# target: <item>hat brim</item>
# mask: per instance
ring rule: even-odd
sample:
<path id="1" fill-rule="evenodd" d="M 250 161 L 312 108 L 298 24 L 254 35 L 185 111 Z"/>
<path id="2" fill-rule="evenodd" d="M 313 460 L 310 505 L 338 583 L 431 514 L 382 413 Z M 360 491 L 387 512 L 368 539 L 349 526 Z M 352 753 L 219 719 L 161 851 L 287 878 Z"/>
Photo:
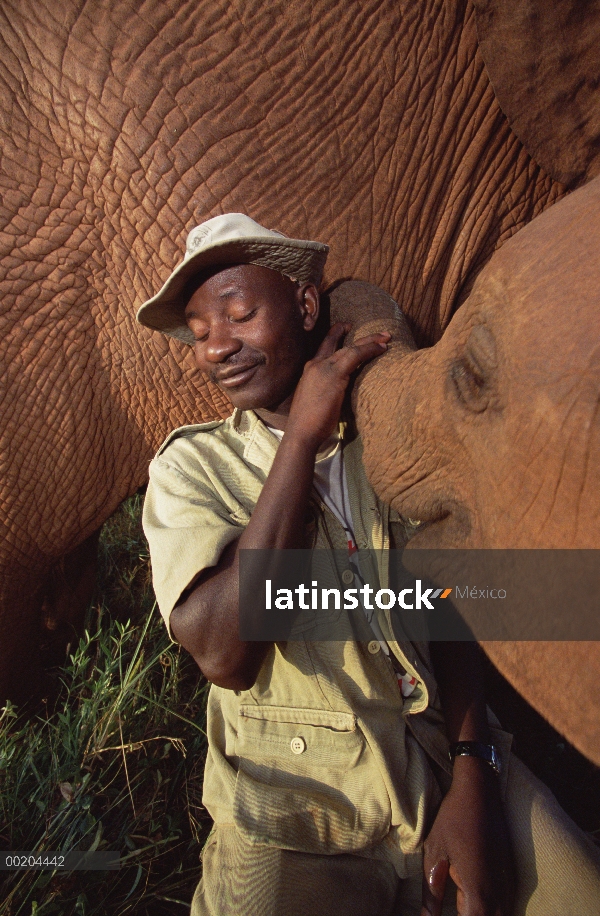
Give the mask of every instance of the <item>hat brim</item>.
<path id="1" fill-rule="evenodd" d="M 321 242 L 283 238 L 247 238 L 235 239 L 213 245 L 192 255 L 175 268 L 159 292 L 141 306 L 137 313 L 136 319 L 140 324 L 173 337 L 190 345 L 194 344 L 194 337 L 184 319 L 184 310 L 186 303 L 182 302 L 180 296 L 188 280 L 205 269 L 213 266 L 241 264 L 253 264 L 275 270 L 300 283 L 310 282 L 319 286 L 329 247 Z"/>

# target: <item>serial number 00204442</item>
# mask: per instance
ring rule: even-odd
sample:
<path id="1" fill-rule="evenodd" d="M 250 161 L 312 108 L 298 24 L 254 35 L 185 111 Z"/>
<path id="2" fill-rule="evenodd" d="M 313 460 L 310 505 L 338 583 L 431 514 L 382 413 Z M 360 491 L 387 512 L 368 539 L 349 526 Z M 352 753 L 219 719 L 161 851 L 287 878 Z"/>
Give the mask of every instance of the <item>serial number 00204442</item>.
<path id="1" fill-rule="evenodd" d="M 34 870 L 118 870 L 120 866 L 120 857 L 118 851 L 99 850 L 93 851 L 71 850 L 63 853 L 57 851 L 33 852 L 20 851 L 0 853 L 0 871 Z"/>
<path id="2" fill-rule="evenodd" d="M 38 854 L 30 852 L 20 852 L 18 853 L 5 853 L 1 854 L 0 866 L 3 870 L 24 869 L 59 869 L 65 867 L 65 855 L 58 853 L 48 853 Z"/>

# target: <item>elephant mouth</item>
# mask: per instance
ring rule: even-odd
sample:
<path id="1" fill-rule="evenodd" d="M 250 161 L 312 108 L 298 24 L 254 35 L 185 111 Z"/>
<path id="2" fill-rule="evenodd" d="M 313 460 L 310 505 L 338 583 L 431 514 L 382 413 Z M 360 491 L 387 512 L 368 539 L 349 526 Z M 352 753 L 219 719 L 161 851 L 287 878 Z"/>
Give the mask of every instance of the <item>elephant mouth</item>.
<path id="1" fill-rule="evenodd" d="M 433 527 L 443 522 L 448 518 L 448 513 L 442 516 L 430 519 L 426 521 L 419 519 L 407 518 L 404 523 L 405 531 L 407 538 L 407 547 L 419 547 L 423 546 L 418 539 L 426 532 Z M 417 539 L 418 544 L 414 544 L 415 539 Z"/>
<path id="2" fill-rule="evenodd" d="M 405 531 L 407 538 L 406 549 L 429 549 L 458 548 L 464 546 L 472 530 L 470 519 L 465 507 L 459 504 L 446 504 L 427 517 L 416 519 L 403 513 Z"/>

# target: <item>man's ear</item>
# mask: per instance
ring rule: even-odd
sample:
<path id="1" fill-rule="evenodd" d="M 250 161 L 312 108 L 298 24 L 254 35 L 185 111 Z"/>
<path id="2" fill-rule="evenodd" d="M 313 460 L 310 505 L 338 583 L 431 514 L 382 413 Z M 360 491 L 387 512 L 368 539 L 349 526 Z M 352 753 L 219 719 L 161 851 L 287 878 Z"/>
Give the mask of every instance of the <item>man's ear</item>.
<path id="1" fill-rule="evenodd" d="M 297 292 L 297 298 L 302 315 L 304 331 L 312 331 L 316 324 L 319 314 L 320 304 L 318 291 L 315 285 L 311 283 L 306 283 L 299 286 Z"/>

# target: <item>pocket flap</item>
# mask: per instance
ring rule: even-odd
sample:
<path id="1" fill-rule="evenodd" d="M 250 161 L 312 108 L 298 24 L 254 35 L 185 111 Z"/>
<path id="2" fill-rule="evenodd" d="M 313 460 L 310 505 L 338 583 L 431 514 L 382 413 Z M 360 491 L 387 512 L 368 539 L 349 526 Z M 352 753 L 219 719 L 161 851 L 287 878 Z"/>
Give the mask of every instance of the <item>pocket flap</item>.
<path id="1" fill-rule="evenodd" d="M 356 727 L 356 717 L 352 714 L 327 710 L 271 706 L 241 705 L 239 709 L 239 716 L 251 719 L 265 720 L 274 722 L 305 725 L 330 728 L 335 731 L 354 731 Z"/>

